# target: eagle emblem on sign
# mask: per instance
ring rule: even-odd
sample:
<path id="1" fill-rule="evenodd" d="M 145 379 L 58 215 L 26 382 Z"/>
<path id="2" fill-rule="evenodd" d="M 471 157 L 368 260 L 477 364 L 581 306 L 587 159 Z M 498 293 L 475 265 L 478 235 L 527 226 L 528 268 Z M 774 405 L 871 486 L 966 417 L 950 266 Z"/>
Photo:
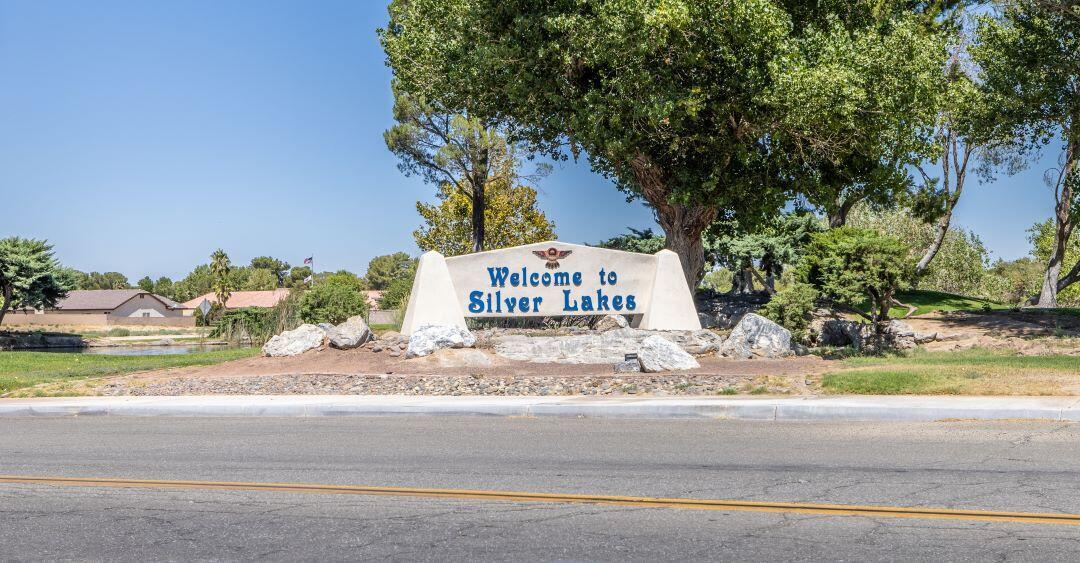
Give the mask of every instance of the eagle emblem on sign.
<path id="1" fill-rule="evenodd" d="M 572 253 L 572 250 L 559 250 L 553 247 L 543 250 L 532 251 L 536 256 L 546 261 L 546 268 L 551 269 L 556 269 L 560 267 L 559 261 Z"/>

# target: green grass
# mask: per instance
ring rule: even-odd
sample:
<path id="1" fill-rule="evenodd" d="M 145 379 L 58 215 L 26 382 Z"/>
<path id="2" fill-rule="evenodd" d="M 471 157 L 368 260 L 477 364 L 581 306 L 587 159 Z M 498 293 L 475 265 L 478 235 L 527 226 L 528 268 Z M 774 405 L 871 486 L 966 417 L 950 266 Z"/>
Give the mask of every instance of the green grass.
<path id="1" fill-rule="evenodd" d="M 232 348 L 228 349 L 183 354 L 150 356 L 123 356 L 65 353 L 31 352 L 24 351 L 0 352 L 0 394 L 44 383 L 67 381 L 133 372 L 167 368 L 214 364 L 255 355 L 260 351 L 256 348 Z"/>
<path id="2" fill-rule="evenodd" d="M 977 311 L 1010 309 L 1010 306 L 983 299 L 935 291 L 917 290 L 897 292 L 897 299 L 902 302 L 916 307 L 915 316 L 935 311 Z M 894 318 L 901 318 L 907 314 L 907 309 L 902 307 L 895 307 L 890 310 L 890 316 Z"/>
<path id="3" fill-rule="evenodd" d="M 981 349 L 937 352 L 918 351 L 907 356 L 850 358 L 840 361 L 844 369 L 824 375 L 821 381 L 822 388 L 828 393 L 874 394 L 890 395 L 903 394 L 1035 395 L 1076 394 L 1080 388 L 1080 357 L 1063 355 L 1022 356 L 1012 352 Z"/>

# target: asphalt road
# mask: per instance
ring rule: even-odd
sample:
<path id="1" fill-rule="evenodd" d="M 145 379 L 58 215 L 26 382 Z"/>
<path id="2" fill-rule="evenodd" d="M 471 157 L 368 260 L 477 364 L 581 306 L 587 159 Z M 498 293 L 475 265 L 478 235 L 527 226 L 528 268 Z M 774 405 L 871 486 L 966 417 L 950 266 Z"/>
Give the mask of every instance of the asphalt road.
<path id="1" fill-rule="evenodd" d="M 0 474 L 417 487 L 996 510 L 1080 514 L 1080 425 L 1025 423 L 843 424 L 712 421 L 644 421 L 469 418 L 212 419 L 79 417 L 0 420 Z M 0 487 L 0 560 L 83 559 L 134 560 L 246 559 L 547 560 L 965 560 L 1046 561 L 1080 559 L 1080 526 L 926 518 L 908 519 L 859 516 L 444 499 L 440 498 L 189 489 L 86 487 L 2 483 Z"/>

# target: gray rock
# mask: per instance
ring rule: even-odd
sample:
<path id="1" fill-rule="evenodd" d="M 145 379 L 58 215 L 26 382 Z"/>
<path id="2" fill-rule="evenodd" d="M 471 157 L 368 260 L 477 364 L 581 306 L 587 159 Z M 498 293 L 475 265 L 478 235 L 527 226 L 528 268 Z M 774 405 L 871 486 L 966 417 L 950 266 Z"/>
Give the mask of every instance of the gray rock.
<path id="1" fill-rule="evenodd" d="M 406 354 L 407 358 L 426 356 L 438 349 L 447 348 L 467 348 L 475 345 L 476 339 L 469 330 L 451 325 L 424 325 L 413 331 L 409 338 Z"/>
<path id="2" fill-rule="evenodd" d="M 334 327 L 327 331 L 329 346 L 340 349 L 352 349 L 363 345 L 370 340 L 372 334 L 367 324 L 361 316 L 352 316 L 344 322 Z"/>
<path id="3" fill-rule="evenodd" d="M 511 359 L 540 363 L 601 364 L 613 364 L 623 361 L 626 354 L 639 352 L 642 341 L 653 333 L 629 328 L 621 328 L 598 334 L 594 333 L 562 336 L 548 336 L 532 337 L 524 335 L 510 335 L 493 338 L 492 343 L 496 354 Z"/>
<path id="4" fill-rule="evenodd" d="M 829 320 L 822 324 L 819 344 L 827 346 L 852 347 L 859 351 L 898 350 L 905 350 L 915 348 L 920 341 L 928 342 L 939 338 L 937 334 L 927 335 L 916 333 L 910 325 L 898 320 L 891 320 L 884 328 L 880 334 L 875 333 L 873 326 L 868 323 L 859 322 L 848 320 Z"/>
<path id="5" fill-rule="evenodd" d="M 326 338 L 326 330 L 316 325 L 304 324 L 294 330 L 286 331 L 274 336 L 264 345 L 262 350 L 265 355 L 275 357 L 294 356 L 322 346 Z"/>
<path id="6" fill-rule="evenodd" d="M 695 369 L 701 367 L 696 359 L 675 343 L 658 335 L 653 335 L 644 340 L 638 356 L 642 371 L 650 373 L 669 371 Z"/>
<path id="7" fill-rule="evenodd" d="M 641 371 L 640 359 L 634 359 L 632 360 L 625 360 L 614 364 L 613 369 L 614 373 L 635 373 Z"/>
<path id="8" fill-rule="evenodd" d="M 688 353 L 694 355 L 701 355 L 718 351 L 724 340 L 722 336 L 709 330 L 703 329 L 694 331 L 676 331 L 657 333 L 661 336 L 668 339 L 682 347 Z"/>
<path id="9" fill-rule="evenodd" d="M 754 313 L 748 313 L 743 317 L 720 347 L 719 351 L 720 355 L 743 359 L 758 357 L 778 358 L 793 355 L 790 332 L 773 321 Z"/>
<path id="10" fill-rule="evenodd" d="M 629 324 L 625 317 L 621 315 L 607 315 L 596 322 L 593 328 L 596 332 L 603 332 L 623 328 L 627 328 Z"/>

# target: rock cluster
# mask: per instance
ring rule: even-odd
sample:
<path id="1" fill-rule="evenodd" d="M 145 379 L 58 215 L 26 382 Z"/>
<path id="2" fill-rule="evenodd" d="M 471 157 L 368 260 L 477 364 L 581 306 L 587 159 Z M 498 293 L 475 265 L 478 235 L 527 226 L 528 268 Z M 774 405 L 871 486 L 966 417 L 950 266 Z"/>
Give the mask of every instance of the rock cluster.
<path id="1" fill-rule="evenodd" d="M 625 317 L 621 315 L 607 315 L 596 322 L 592 329 L 598 332 L 604 332 L 621 328 L 627 328 L 629 324 Z"/>
<path id="2" fill-rule="evenodd" d="M 919 345 L 939 339 L 938 333 L 917 333 L 910 325 L 899 320 L 891 320 L 879 334 L 875 332 L 873 326 L 868 323 L 839 319 L 822 322 L 818 336 L 818 344 L 823 346 L 852 347 L 858 351 L 909 350 Z"/>
<path id="3" fill-rule="evenodd" d="M 367 324 L 361 316 L 352 316 L 344 322 L 327 330 L 328 343 L 332 347 L 339 349 L 349 349 L 356 348 L 363 345 L 372 338 L 372 333 Z"/>
<path id="4" fill-rule="evenodd" d="M 389 331 L 384 333 L 376 340 L 371 343 L 370 348 L 374 353 L 385 352 L 392 357 L 397 357 L 404 353 L 408 343 L 409 338 L 395 331 Z"/>
<path id="5" fill-rule="evenodd" d="M 701 366 L 695 358 L 685 351 L 677 344 L 658 335 L 651 335 L 643 341 L 638 356 L 642 371 L 650 373 L 696 369 Z"/>
<path id="6" fill-rule="evenodd" d="M 749 359 L 755 357 L 780 358 L 793 355 L 790 331 L 770 320 L 754 313 L 747 313 L 738 323 L 720 347 L 720 354 L 724 356 L 742 359 Z"/>
<path id="7" fill-rule="evenodd" d="M 425 325 L 415 329 L 409 338 L 406 353 L 406 358 L 426 356 L 439 349 L 450 348 L 468 348 L 475 345 L 476 339 L 468 329 L 450 325 Z"/>
<path id="8" fill-rule="evenodd" d="M 263 346 L 262 350 L 265 355 L 273 357 L 294 356 L 322 346 L 327 336 L 327 330 L 320 326 L 311 324 L 303 324 L 295 329 L 283 332 L 274 336 Z"/>
<path id="9" fill-rule="evenodd" d="M 513 334 L 491 337 L 489 343 L 497 355 L 510 359 L 541 363 L 596 364 L 620 364 L 627 354 L 642 354 L 646 340 L 657 338 L 672 344 L 664 349 L 678 349 L 683 355 L 678 365 L 690 365 L 685 359 L 693 359 L 692 355 L 701 355 L 717 351 L 723 338 L 709 330 L 687 331 L 651 331 L 628 328 L 621 328 L 599 333 L 575 334 L 563 336 L 532 336 Z M 681 367 L 671 369 L 690 369 Z"/>

